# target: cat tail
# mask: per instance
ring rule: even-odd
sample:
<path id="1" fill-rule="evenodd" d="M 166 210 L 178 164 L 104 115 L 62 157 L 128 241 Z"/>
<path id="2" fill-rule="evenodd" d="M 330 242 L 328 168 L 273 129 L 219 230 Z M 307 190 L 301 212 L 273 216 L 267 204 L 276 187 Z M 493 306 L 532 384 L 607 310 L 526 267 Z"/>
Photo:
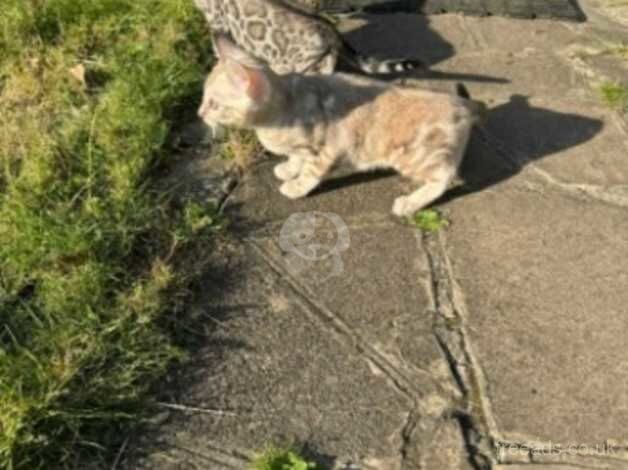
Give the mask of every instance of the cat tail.
<path id="1" fill-rule="evenodd" d="M 341 52 L 340 56 L 351 66 L 358 69 L 367 74 L 372 75 L 382 75 L 402 73 L 417 69 L 426 69 L 425 63 L 420 60 L 416 59 L 381 60 L 370 56 L 363 55 L 356 51 L 353 47 L 343 40 Z"/>
<path id="2" fill-rule="evenodd" d="M 472 99 L 471 95 L 465 85 L 459 82 L 456 86 L 456 91 L 458 96 L 466 100 L 466 105 L 468 109 L 472 112 L 473 117 L 476 124 L 482 123 L 486 121 L 488 114 L 488 107 L 484 102 Z"/>

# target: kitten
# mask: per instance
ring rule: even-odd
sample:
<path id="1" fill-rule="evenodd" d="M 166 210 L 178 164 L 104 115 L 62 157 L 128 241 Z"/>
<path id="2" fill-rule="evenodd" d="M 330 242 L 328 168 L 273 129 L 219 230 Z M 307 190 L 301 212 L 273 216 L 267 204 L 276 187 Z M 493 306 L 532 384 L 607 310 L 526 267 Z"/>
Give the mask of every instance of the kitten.
<path id="1" fill-rule="evenodd" d="M 378 168 L 392 168 L 421 185 L 414 193 L 396 198 L 392 211 L 399 216 L 408 216 L 430 204 L 443 194 L 454 177 L 462 159 L 473 124 L 482 116 L 483 104 L 457 96 L 397 86 L 365 77 L 345 74 L 326 76 L 278 75 L 223 36 L 217 39 L 219 61 L 207 79 L 199 114 L 206 123 L 252 128 L 265 148 L 273 153 L 288 156 L 288 161 L 275 166 L 275 176 L 283 181 L 280 192 L 290 198 L 304 197 L 317 187 L 325 175 L 341 159 L 347 159 L 359 170 Z"/>
<path id="2" fill-rule="evenodd" d="M 340 59 L 369 74 L 402 72 L 416 68 L 422 65 L 420 61 L 411 60 L 389 61 L 379 61 L 373 58 L 363 57 L 344 41 L 332 23 L 316 14 L 317 3 L 310 0 L 195 0 L 196 5 L 204 14 L 214 33 L 232 37 L 234 41 L 252 55 L 264 61 L 278 74 L 299 73 L 314 73 L 329 74 L 333 73 Z"/>

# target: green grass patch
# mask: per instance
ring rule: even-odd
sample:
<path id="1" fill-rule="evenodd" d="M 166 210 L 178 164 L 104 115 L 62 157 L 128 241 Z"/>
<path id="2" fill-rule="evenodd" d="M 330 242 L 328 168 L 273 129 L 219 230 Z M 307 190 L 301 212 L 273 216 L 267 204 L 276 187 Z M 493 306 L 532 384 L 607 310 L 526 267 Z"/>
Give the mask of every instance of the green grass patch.
<path id="1" fill-rule="evenodd" d="M 434 209 L 427 209 L 419 212 L 412 217 L 408 219 L 408 223 L 426 233 L 433 233 L 447 227 L 449 223 L 439 211 Z"/>
<path id="2" fill-rule="evenodd" d="M 615 109 L 618 109 L 622 111 L 628 111 L 628 87 L 617 83 L 608 82 L 600 85 L 600 91 L 602 98 L 606 104 Z"/>
<path id="3" fill-rule="evenodd" d="M 189 0 L 3 0 L 0 17 L 0 469 L 88 468 L 109 468 L 111 454 L 123 440 L 129 427 L 139 423 L 149 401 L 151 387 L 173 361 L 185 357 L 173 334 L 188 287 L 202 267 L 203 251 L 211 249 L 212 235 L 222 224 L 214 208 L 180 200 L 156 190 L 155 180 L 168 159 L 170 133 L 185 111 L 198 105 L 203 75 L 211 61 L 206 25 Z"/>
<path id="4" fill-rule="evenodd" d="M 274 447 L 269 447 L 254 458 L 250 466 L 250 470 L 322 470 L 316 463 L 307 460 L 295 451 L 290 449 Z"/>

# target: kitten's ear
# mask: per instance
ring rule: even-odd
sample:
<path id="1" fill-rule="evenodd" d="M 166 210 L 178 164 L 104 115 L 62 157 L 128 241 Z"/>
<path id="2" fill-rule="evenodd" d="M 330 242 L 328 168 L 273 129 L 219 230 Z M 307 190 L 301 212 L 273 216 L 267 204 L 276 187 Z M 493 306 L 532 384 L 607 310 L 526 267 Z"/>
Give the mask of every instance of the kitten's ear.
<path id="1" fill-rule="evenodd" d="M 219 59 L 224 59 L 235 56 L 237 47 L 226 35 L 222 34 L 216 34 L 214 37 L 215 53 Z"/>
<path id="2" fill-rule="evenodd" d="M 232 82 L 252 99 L 255 103 L 262 103 L 267 99 L 270 93 L 270 83 L 264 69 L 249 67 L 232 60 L 227 60 L 225 63 L 226 70 Z"/>
<path id="3" fill-rule="evenodd" d="M 235 43 L 227 36 L 223 34 L 215 36 L 215 42 L 216 54 L 220 60 L 233 60 L 246 66 L 262 68 L 265 64 L 259 60 Z"/>
<path id="4" fill-rule="evenodd" d="M 268 96 L 270 92 L 270 85 L 265 67 L 259 61 L 239 47 L 225 35 L 219 35 L 215 37 L 217 54 L 223 63 L 231 81 L 250 97 L 254 102 L 259 103 L 263 102 Z"/>

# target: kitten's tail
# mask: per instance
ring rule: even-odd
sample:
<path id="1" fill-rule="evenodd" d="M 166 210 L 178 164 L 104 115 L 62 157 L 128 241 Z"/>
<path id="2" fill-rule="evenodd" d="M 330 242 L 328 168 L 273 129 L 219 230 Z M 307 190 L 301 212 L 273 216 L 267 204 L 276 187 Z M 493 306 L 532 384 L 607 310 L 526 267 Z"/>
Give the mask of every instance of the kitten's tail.
<path id="1" fill-rule="evenodd" d="M 358 52 L 343 39 L 342 44 L 341 58 L 346 60 L 352 66 L 362 71 L 367 74 L 372 75 L 382 74 L 382 75 L 402 73 L 417 69 L 426 69 L 425 65 L 421 60 L 413 59 L 383 60 L 368 56 L 364 56 Z"/>
<path id="2" fill-rule="evenodd" d="M 459 82 L 456 86 L 456 91 L 458 96 L 466 100 L 466 104 L 468 108 L 472 113 L 476 124 L 480 124 L 484 122 L 488 115 L 488 109 L 487 105 L 483 102 L 472 99 L 471 95 L 465 85 Z"/>

